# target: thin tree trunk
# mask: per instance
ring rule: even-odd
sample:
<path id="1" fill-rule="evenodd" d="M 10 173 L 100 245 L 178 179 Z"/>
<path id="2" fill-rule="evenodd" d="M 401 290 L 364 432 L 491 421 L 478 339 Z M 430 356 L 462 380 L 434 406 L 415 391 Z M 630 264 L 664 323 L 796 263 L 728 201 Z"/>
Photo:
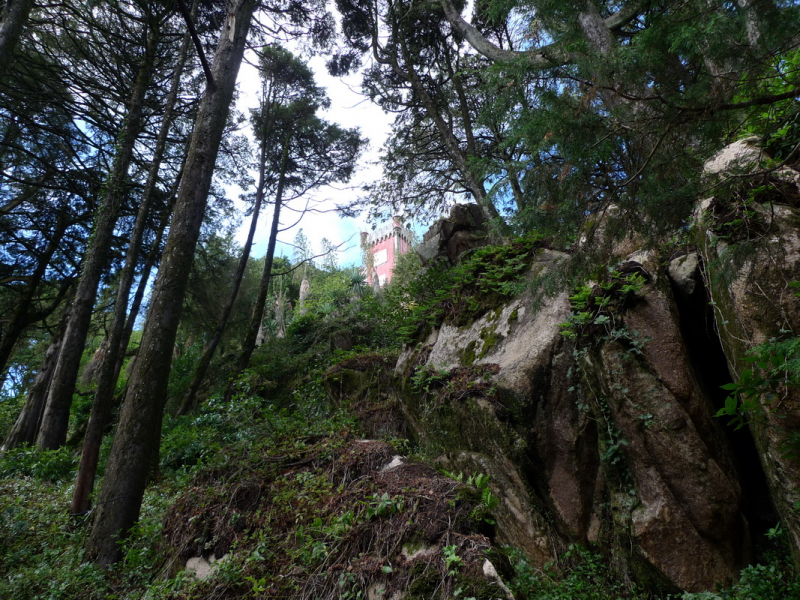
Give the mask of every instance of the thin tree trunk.
<path id="1" fill-rule="evenodd" d="M 11 64 L 14 50 L 18 42 L 25 24 L 28 20 L 29 15 L 34 4 L 33 0 L 8 0 L 0 17 L 0 81 L 4 76 L 10 63 Z"/>
<path id="2" fill-rule="evenodd" d="M 81 458 L 72 499 L 71 515 L 83 515 L 90 509 L 90 496 L 93 489 L 104 429 L 111 410 L 118 374 L 117 365 L 119 356 L 123 355 L 127 346 L 122 346 L 126 321 L 129 295 L 133 282 L 136 264 L 155 192 L 158 175 L 172 122 L 182 75 L 191 39 L 185 34 L 180 51 L 154 152 L 137 217 L 119 281 L 107 351 L 101 363 L 92 409 L 82 447 Z M 193 6 L 193 13 L 196 12 L 196 1 Z"/>
<path id="3" fill-rule="evenodd" d="M 3 450 L 10 450 L 25 444 L 33 445 L 38 432 L 45 403 L 47 392 L 57 361 L 69 317 L 69 308 L 67 308 L 62 316 L 45 354 L 43 361 L 35 380 L 29 391 L 24 405 L 14 425 L 4 441 Z"/>
<path id="4" fill-rule="evenodd" d="M 266 137 L 263 138 L 260 149 L 259 178 L 249 232 L 235 275 L 231 292 L 213 337 L 206 348 L 197 368 L 196 372 L 178 411 L 178 415 L 185 415 L 195 407 L 197 394 L 216 350 L 220 342 L 237 297 L 249 258 L 261 208 L 265 183 L 266 157 Z"/>
<path id="5" fill-rule="evenodd" d="M 51 259 L 69 225 L 66 210 L 62 210 L 59 214 L 55 229 L 51 238 L 42 254 L 35 270 L 30 279 L 14 313 L 0 342 L 0 386 L 4 381 L 4 374 L 9 359 L 19 337 L 32 320 L 30 313 L 30 306 L 39 284 L 44 276 Z"/>
<path id="6" fill-rule="evenodd" d="M 202 222 L 215 165 L 256 0 L 229 0 L 227 18 L 220 37 L 212 68 L 215 87 L 207 86 L 198 114 L 170 232 L 152 295 L 152 301 L 143 332 L 140 354 L 135 362 L 97 503 L 94 522 L 87 544 L 87 554 L 100 565 L 108 565 L 120 560 L 119 540 L 124 537 L 138 518 L 147 481 L 151 458 L 157 450 L 173 349 L 191 265 Z"/>
<path id="7" fill-rule="evenodd" d="M 279 220 L 291 139 L 291 135 L 287 134 L 285 139 L 279 177 L 276 194 L 270 234 L 264 266 L 260 283 L 259 294 L 255 304 L 241 353 L 237 363 L 235 372 L 226 390 L 225 401 L 231 401 L 236 380 L 241 372 L 248 367 L 251 356 L 256 346 L 256 342 L 264 313 L 264 307 L 268 293 L 270 280 L 279 225 Z"/>
<path id="8" fill-rule="evenodd" d="M 143 102 L 152 76 L 152 68 L 158 36 L 156 29 L 149 33 L 144 60 L 138 72 L 125 122 L 117 145 L 118 149 L 107 183 L 107 190 L 94 225 L 82 272 L 77 286 L 70 319 L 49 391 L 42 423 L 36 443 L 40 448 L 54 449 L 64 444 L 68 428 L 69 414 L 82 354 L 91 320 L 92 312 L 102 271 L 108 261 L 113 234 L 124 197 L 124 186 L 137 137 L 141 128 Z"/>
<path id="9" fill-rule="evenodd" d="M 453 133 L 451 128 L 445 121 L 421 79 L 413 67 L 409 51 L 405 43 L 405 39 L 401 35 L 400 45 L 407 67 L 407 72 L 403 71 L 394 59 L 391 60 L 391 66 L 396 73 L 408 81 L 420 100 L 426 112 L 434 123 L 452 160 L 463 178 L 465 187 L 471 192 L 487 219 L 492 220 L 499 224 L 503 222 L 496 208 L 486 192 L 482 179 L 476 177 L 468 162 L 468 156 L 462 151 L 458 140 Z"/>

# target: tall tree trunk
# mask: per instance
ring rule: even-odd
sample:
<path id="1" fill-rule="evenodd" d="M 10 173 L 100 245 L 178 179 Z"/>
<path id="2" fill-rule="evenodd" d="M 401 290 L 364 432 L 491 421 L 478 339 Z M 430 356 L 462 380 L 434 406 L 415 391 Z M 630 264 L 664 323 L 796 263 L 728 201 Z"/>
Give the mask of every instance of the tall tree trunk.
<path id="1" fill-rule="evenodd" d="M 245 46 L 246 39 L 256 2 L 252 0 L 229 0 L 226 23 L 223 28 L 212 66 L 213 85 L 207 85 L 198 114 L 169 236 L 153 291 L 151 305 L 144 328 L 140 353 L 135 362 L 97 503 L 94 523 L 87 544 L 87 554 L 99 564 L 108 566 L 121 558 L 118 542 L 138 519 L 152 455 L 157 450 L 173 349 L 191 265 L 203 218 L 215 164 Z"/>
<path id="2" fill-rule="evenodd" d="M 133 331 L 144 297 L 152 270 L 161 255 L 161 244 L 168 223 L 173 211 L 178 191 L 183 174 L 185 161 L 176 177 L 169 195 L 169 199 L 161 215 L 155 238 L 152 244 L 141 273 L 139 284 L 133 298 L 120 345 L 124 349 L 128 348 Z M 118 380 L 126 353 L 121 352 L 117 358 L 114 380 Z"/>
<path id="3" fill-rule="evenodd" d="M 81 458 L 72 499 L 71 515 L 83 515 L 90 509 L 90 496 L 93 489 L 104 429 L 111 410 L 118 374 L 117 365 L 119 356 L 124 354 L 126 346 L 122 346 L 126 321 L 129 295 L 133 282 L 136 264 L 154 197 L 158 175 L 172 122 L 182 74 L 191 40 L 187 33 L 184 38 L 175 70 L 152 160 L 129 246 L 127 251 L 125 264 L 120 275 L 107 351 L 102 361 L 97 379 L 97 387 L 82 448 Z M 196 1 L 191 12 L 196 13 Z"/>
<path id="4" fill-rule="evenodd" d="M 78 282 L 70 318 L 49 391 L 41 427 L 36 442 L 40 448 L 54 449 L 64 444 L 67 432 L 70 408 L 99 283 L 102 272 L 108 260 L 113 234 L 124 197 L 124 187 L 136 140 L 141 128 L 143 102 L 152 76 L 152 68 L 158 37 L 157 29 L 152 29 L 148 37 L 144 61 L 140 66 L 134 86 L 125 122 L 117 145 L 118 149 L 108 179 L 107 190 L 94 225 L 82 272 Z"/>
<path id="5" fill-rule="evenodd" d="M 255 304 L 246 336 L 243 345 L 242 351 L 237 362 L 236 369 L 226 390 L 225 400 L 229 402 L 232 397 L 236 380 L 241 372 L 248 367 L 252 354 L 255 349 L 259 331 L 264 313 L 264 307 L 268 293 L 278 231 L 280 214 L 291 140 L 291 134 L 287 134 L 285 139 L 278 183 L 276 191 L 275 203 L 267 251 L 259 289 L 259 294 Z"/>
<path id="6" fill-rule="evenodd" d="M 241 285 L 249 258 L 261 208 L 265 183 L 266 158 L 266 137 L 261 141 L 259 167 L 259 177 L 252 217 L 247 239 L 243 249 L 234 279 L 232 289 L 213 337 L 207 346 L 197 368 L 196 372 L 178 411 L 178 415 L 187 414 L 195 405 L 198 391 L 221 339 L 231 313 Z"/>
<path id="7" fill-rule="evenodd" d="M 14 425 L 4 441 L 3 450 L 9 450 L 25 444 L 33 445 L 37 435 L 41 420 L 48 388 L 55 368 L 69 317 L 69 307 L 64 312 L 47 349 L 41 366 L 33 384 L 28 392 L 25 403 Z"/>
<path id="8" fill-rule="evenodd" d="M 61 210 L 53 234 L 40 258 L 36 268 L 32 275 L 12 317 L 0 342 L 0 385 L 2 385 L 7 364 L 16 343 L 25 328 L 36 319 L 31 317 L 31 304 L 39 284 L 44 276 L 51 259 L 69 225 L 66 210 Z"/>
<path id="9" fill-rule="evenodd" d="M 12 61 L 13 53 L 34 4 L 33 0 L 8 0 L 0 16 L 0 81 L 3 78 L 8 67 Z"/>

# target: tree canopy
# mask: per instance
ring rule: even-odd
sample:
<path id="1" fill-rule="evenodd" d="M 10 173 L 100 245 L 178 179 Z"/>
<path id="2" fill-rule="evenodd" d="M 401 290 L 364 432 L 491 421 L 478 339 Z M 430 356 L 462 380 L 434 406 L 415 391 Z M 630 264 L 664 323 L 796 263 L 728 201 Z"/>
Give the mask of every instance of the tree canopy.
<path id="1" fill-rule="evenodd" d="M 776 160 L 796 160 L 798 98 L 800 91 L 798 56 L 800 7 L 794 2 L 601 2 L 578 0 L 574 2 L 476 2 L 470 19 L 462 17 L 463 5 L 446 0 L 422 4 L 402 1 L 339 0 L 347 45 L 330 65 L 334 72 L 366 61 L 372 64 L 364 78 L 364 91 L 388 110 L 397 112 L 393 136 L 383 155 L 385 178 L 373 187 L 366 204 L 385 217 L 389 201 L 419 212 L 430 208 L 432 197 L 444 200 L 465 192 L 521 230 L 542 227 L 573 233 L 585 217 L 615 203 L 632 222 L 674 226 L 686 217 L 696 192 L 702 162 L 727 142 L 752 132 L 762 137 Z"/>

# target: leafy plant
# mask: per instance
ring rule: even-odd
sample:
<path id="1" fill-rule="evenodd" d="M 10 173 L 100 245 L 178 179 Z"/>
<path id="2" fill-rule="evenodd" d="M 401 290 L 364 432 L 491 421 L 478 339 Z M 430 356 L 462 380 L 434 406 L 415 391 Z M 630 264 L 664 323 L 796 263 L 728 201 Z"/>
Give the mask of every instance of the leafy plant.
<path id="1" fill-rule="evenodd" d="M 560 324 L 561 335 L 568 338 L 589 337 L 599 331 L 604 331 L 611 337 L 620 337 L 616 319 L 634 300 L 643 290 L 648 280 L 639 271 L 624 272 L 611 268 L 600 282 L 592 285 L 584 284 L 577 287 L 569 298 L 573 311 L 566 321 Z"/>
<path id="2" fill-rule="evenodd" d="M 511 588 L 517 597 L 532 598 L 539 600 L 604 600 L 623 597 L 633 599 L 650 597 L 639 593 L 637 588 L 609 569 L 605 560 L 599 555 L 572 543 L 566 551 L 560 555 L 557 562 L 548 563 L 539 569 L 533 567 L 521 551 L 511 547 L 506 548 L 515 570 L 515 576 L 511 583 Z"/>
<path id="3" fill-rule="evenodd" d="M 463 566 L 463 562 L 461 558 L 457 553 L 457 545 L 450 545 L 442 547 L 443 558 L 444 558 L 448 576 L 455 575 L 460 567 Z"/>
<path id="4" fill-rule="evenodd" d="M 64 481 L 71 478 L 77 465 L 77 460 L 71 451 L 66 446 L 53 450 L 43 450 L 36 447 L 23 446 L 7 452 L 0 461 L 0 477 L 27 476 L 52 482 Z"/>
<path id="5" fill-rule="evenodd" d="M 391 310 L 397 330 L 405 342 L 417 339 L 430 327 L 435 327 L 444 322 L 465 325 L 521 292 L 526 286 L 525 276 L 536 250 L 549 245 L 549 241 L 539 234 L 532 234 L 505 245 L 487 246 L 462 257 L 461 262 L 454 267 L 445 261 L 433 261 L 415 277 L 395 287 L 388 286 L 386 308 Z"/>
<path id="6" fill-rule="evenodd" d="M 480 503 L 472 512 L 471 517 L 476 520 L 485 522 L 493 526 L 496 522 L 493 517 L 493 511 L 499 506 L 500 502 L 498 498 L 492 493 L 489 487 L 490 476 L 480 473 L 474 475 L 466 476 L 462 472 L 455 474 L 444 470 L 444 475 L 475 489 L 480 495 Z"/>
<path id="7" fill-rule="evenodd" d="M 433 387 L 440 387 L 446 383 L 449 378 L 450 372 L 445 369 L 435 369 L 431 367 L 423 366 L 416 369 L 410 380 L 413 389 L 418 392 L 431 393 Z"/>
<path id="8" fill-rule="evenodd" d="M 366 516 L 368 520 L 374 517 L 384 517 L 393 515 L 402 511 L 404 503 L 402 498 L 394 498 L 389 497 L 388 493 L 384 492 L 383 496 L 372 496 L 365 502 L 367 505 Z"/>

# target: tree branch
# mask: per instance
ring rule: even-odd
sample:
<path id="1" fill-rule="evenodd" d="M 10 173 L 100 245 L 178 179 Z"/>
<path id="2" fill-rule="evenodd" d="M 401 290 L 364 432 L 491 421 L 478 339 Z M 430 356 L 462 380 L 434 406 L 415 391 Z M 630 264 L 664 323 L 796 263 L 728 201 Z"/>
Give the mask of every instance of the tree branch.
<path id="1" fill-rule="evenodd" d="M 470 45 L 479 53 L 495 62 L 526 61 L 530 67 L 542 70 L 574 62 L 576 55 L 563 49 L 560 44 L 554 43 L 535 50 L 527 51 L 517 51 L 500 48 L 490 41 L 476 28 L 465 20 L 454 6 L 451 0 L 440 0 L 446 16 L 452 27 L 463 36 Z M 648 0 L 631 1 L 614 14 L 602 20 L 606 28 L 613 31 L 617 30 L 637 17 L 648 4 Z"/>
<path id="2" fill-rule="evenodd" d="M 215 85 L 211 70 L 206 58 L 191 16 L 183 0 L 177 0 L 177 4 L 180 12 L 186 22 L 188 31 L 190 35 L 197 52 L 203 68 L 209 87 L 214 91 Z"/>

